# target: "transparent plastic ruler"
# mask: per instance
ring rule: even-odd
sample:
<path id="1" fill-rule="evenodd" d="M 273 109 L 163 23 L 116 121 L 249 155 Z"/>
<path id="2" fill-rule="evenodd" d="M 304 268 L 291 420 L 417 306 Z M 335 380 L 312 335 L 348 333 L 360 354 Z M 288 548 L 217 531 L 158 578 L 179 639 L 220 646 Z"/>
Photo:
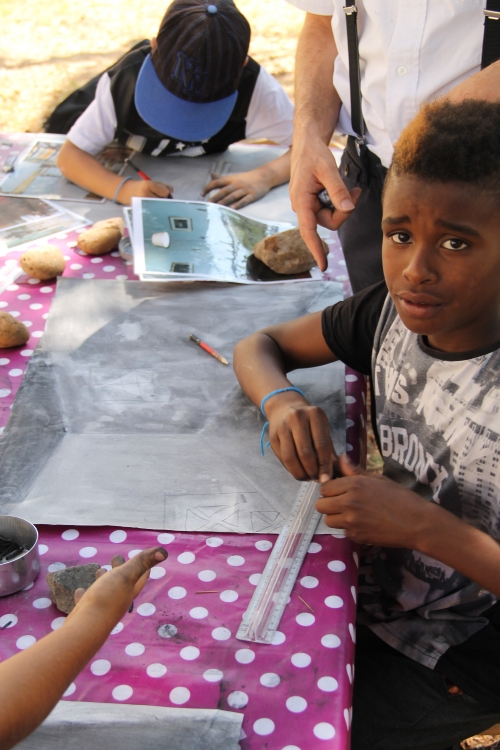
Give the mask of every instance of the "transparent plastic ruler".
<path id="1" fill-rule="evenodd" d="M 237 639 L 270 644 L 278 627 L 292 589 L 297 578 L 304 558 L 321 516 L 315 509 L 315 503 L 320 493 L 320 484 L 313 482 L 302 484 L 287 521 L 279 535 L 236 635 Z"/>

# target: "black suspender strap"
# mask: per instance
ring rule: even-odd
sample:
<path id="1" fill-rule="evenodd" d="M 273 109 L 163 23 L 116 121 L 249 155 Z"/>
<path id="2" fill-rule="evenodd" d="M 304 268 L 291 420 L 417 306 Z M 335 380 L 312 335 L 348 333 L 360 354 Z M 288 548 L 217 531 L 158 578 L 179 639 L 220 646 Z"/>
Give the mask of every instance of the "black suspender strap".
<path id="1" fill-rule="evenodd" d="M 346 18 L 348 50 L 351 109 L 351 119 L 352 127 L 361 142 L 363 141 L 366 129 L 362 113 L 362 106 L 360 76 L 359 51 L 358 44 L 357 19 L 358 10 L 355 4 L 355 0 L 346 0 L 346 4 L 343 8 Z"/>
<path id="2" fill-rule="evenodd" d="M 363 142 L 366 130 L 362 112 L 359 55 L 357 24 L 358 9 L 355 4 L 355 0 L 345 0 L 346 4 L 343 8 L 346 19 L 349 66 L 350 95 L 351 103 L 351 119 L 352 127 L 360 142 Z M 485 18 L 481 65 L 482 70 L 500 58 L 500 0 L 487 0 L 484 12 Z"/>
<path id="3" fill-rule="evenodd" d="M 496 61 L 500 59 L 500 0 L 487 0 L 486 7 L 484 10 L 485 17 L 481 67 L 483 69 Z"/>

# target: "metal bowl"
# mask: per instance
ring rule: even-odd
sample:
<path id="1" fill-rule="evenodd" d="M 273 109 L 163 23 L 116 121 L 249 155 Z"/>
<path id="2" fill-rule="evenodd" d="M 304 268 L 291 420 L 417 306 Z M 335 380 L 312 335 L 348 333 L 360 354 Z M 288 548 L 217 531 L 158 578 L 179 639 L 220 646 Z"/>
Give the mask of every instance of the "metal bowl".
<path id="1" fill-rule="evenodd" d="M 35 580 L 40 571 L 40 564 L 38 548 L 38 531 L 35 526 L 23 519 L 12 516 L 0 515 L 0 536 L 7 538 L 26 548 L 28 551 L 12 561 L 0 563 L 0 596 L 10 595 L 22 589 Z"/>

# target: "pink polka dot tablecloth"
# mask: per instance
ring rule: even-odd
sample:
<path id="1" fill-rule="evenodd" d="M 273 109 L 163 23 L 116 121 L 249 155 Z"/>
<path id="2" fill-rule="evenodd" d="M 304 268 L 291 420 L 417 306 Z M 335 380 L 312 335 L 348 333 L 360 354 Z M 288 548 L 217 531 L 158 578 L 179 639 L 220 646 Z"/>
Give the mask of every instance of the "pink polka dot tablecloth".
<path id="1" fill-rule="evenodd" d="M 280 750 L 346 750 L 349 746 L 354 652 L 357 555 L 348 540 L 327 535 L 315 535 L 272 646 L 236 640 L 235 635 L 276 537 L 256 535 L 210 535 L 87 527 L 76 529 L 40 526 L 41 572 L 37 580 L 22 592 L 0 600 L 0 656 L 2 660 L 26 648 L 64 623 L 64 617 L 52 603 L 45 577 L 47 572 L 88 562 L 106 565 L 115 553 L 131 558 L 137 551 L 160 543 L 169 553 L 168 559 L 153 569 L 150 579 L 135 602 L 134 611 L 124 616 L 101 649 L 65 693 L 64 701 L 114 702 L 194 708 L 220 708 L 244 713 L 241 750 L 272 748 Z"/>
<path id="2" fill-rule="evenodd" d="M 0 659 L 7 658 L 63 624 L 64 618 L 51 602 L 45 578 L 47 571 L 85 562 L 107 563 L 117 551 L 129 557 L 136 550 L 160 543 L 169 551 L 169 559 L 156 568 L 137 601 L 133 612 L 124 616 L 101 650 L 65 693 L 65 701 L 116 702 L 194 708 L 221 708 L 244 713 L 241 750 L 275 749 L 280 750 L 348 750 L 354 653 L 355 591 L 358 561 L 353 547 L 346 539 L 320 535 L 314 538 L 273 645 L 269 646 L 238 641 L 234 636 L 275 539 L 271 536 L 176 534 L 127 529 L 43 527 L 39 528 L 42 571 L 34 586 L 0 601 Z M 0 350 L 0 433 L 4 427 L 30 357 L 41 337 L 56 287 L 55 282 L 40 282 L 23 275 L 0 294 L 0 308 L 26 323 L 31 337 L 23 348 Z M 88 279 L 135 279 L 131 265 L 123 261 L 116 252 L 100 257 L 87 257 L 76 248 L 77 230 L 32 243 L 31 248 L 50 242 L 60 247 L 66 259 L 65 276 Z M 354 461 L 364 462 L 364 431 L 366 414 L 364 377 L 346 368 L 346 406 L 347 450 Z M 341 248 L 335 236 L 331 238 L 327 278 L 341 282 L 347 295 L 351 293 Z M 0 263 L 7 269 L 14 266 L 24 249 L 11 251 Z"/>

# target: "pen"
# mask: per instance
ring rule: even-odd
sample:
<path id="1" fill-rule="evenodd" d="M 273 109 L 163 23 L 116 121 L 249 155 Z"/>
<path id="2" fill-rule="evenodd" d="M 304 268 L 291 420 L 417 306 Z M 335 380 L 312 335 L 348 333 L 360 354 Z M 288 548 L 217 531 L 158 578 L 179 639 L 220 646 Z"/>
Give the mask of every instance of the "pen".
<path id="1" fill-rule="evenodd" d="M 151 178 L 144 172 L 140 169 L 132 162 L 130 158 L 129 158 L 124 161 L 138 173 L 141 178 L 147 181 L 151 181 Z"/>
<path id="2" fill-rule="evenodd" d="M 207 344 L 191 333 L 189 336 L 190 339 L 207 352 L 223 364 L 228 366 L 228 360 Z"/>

